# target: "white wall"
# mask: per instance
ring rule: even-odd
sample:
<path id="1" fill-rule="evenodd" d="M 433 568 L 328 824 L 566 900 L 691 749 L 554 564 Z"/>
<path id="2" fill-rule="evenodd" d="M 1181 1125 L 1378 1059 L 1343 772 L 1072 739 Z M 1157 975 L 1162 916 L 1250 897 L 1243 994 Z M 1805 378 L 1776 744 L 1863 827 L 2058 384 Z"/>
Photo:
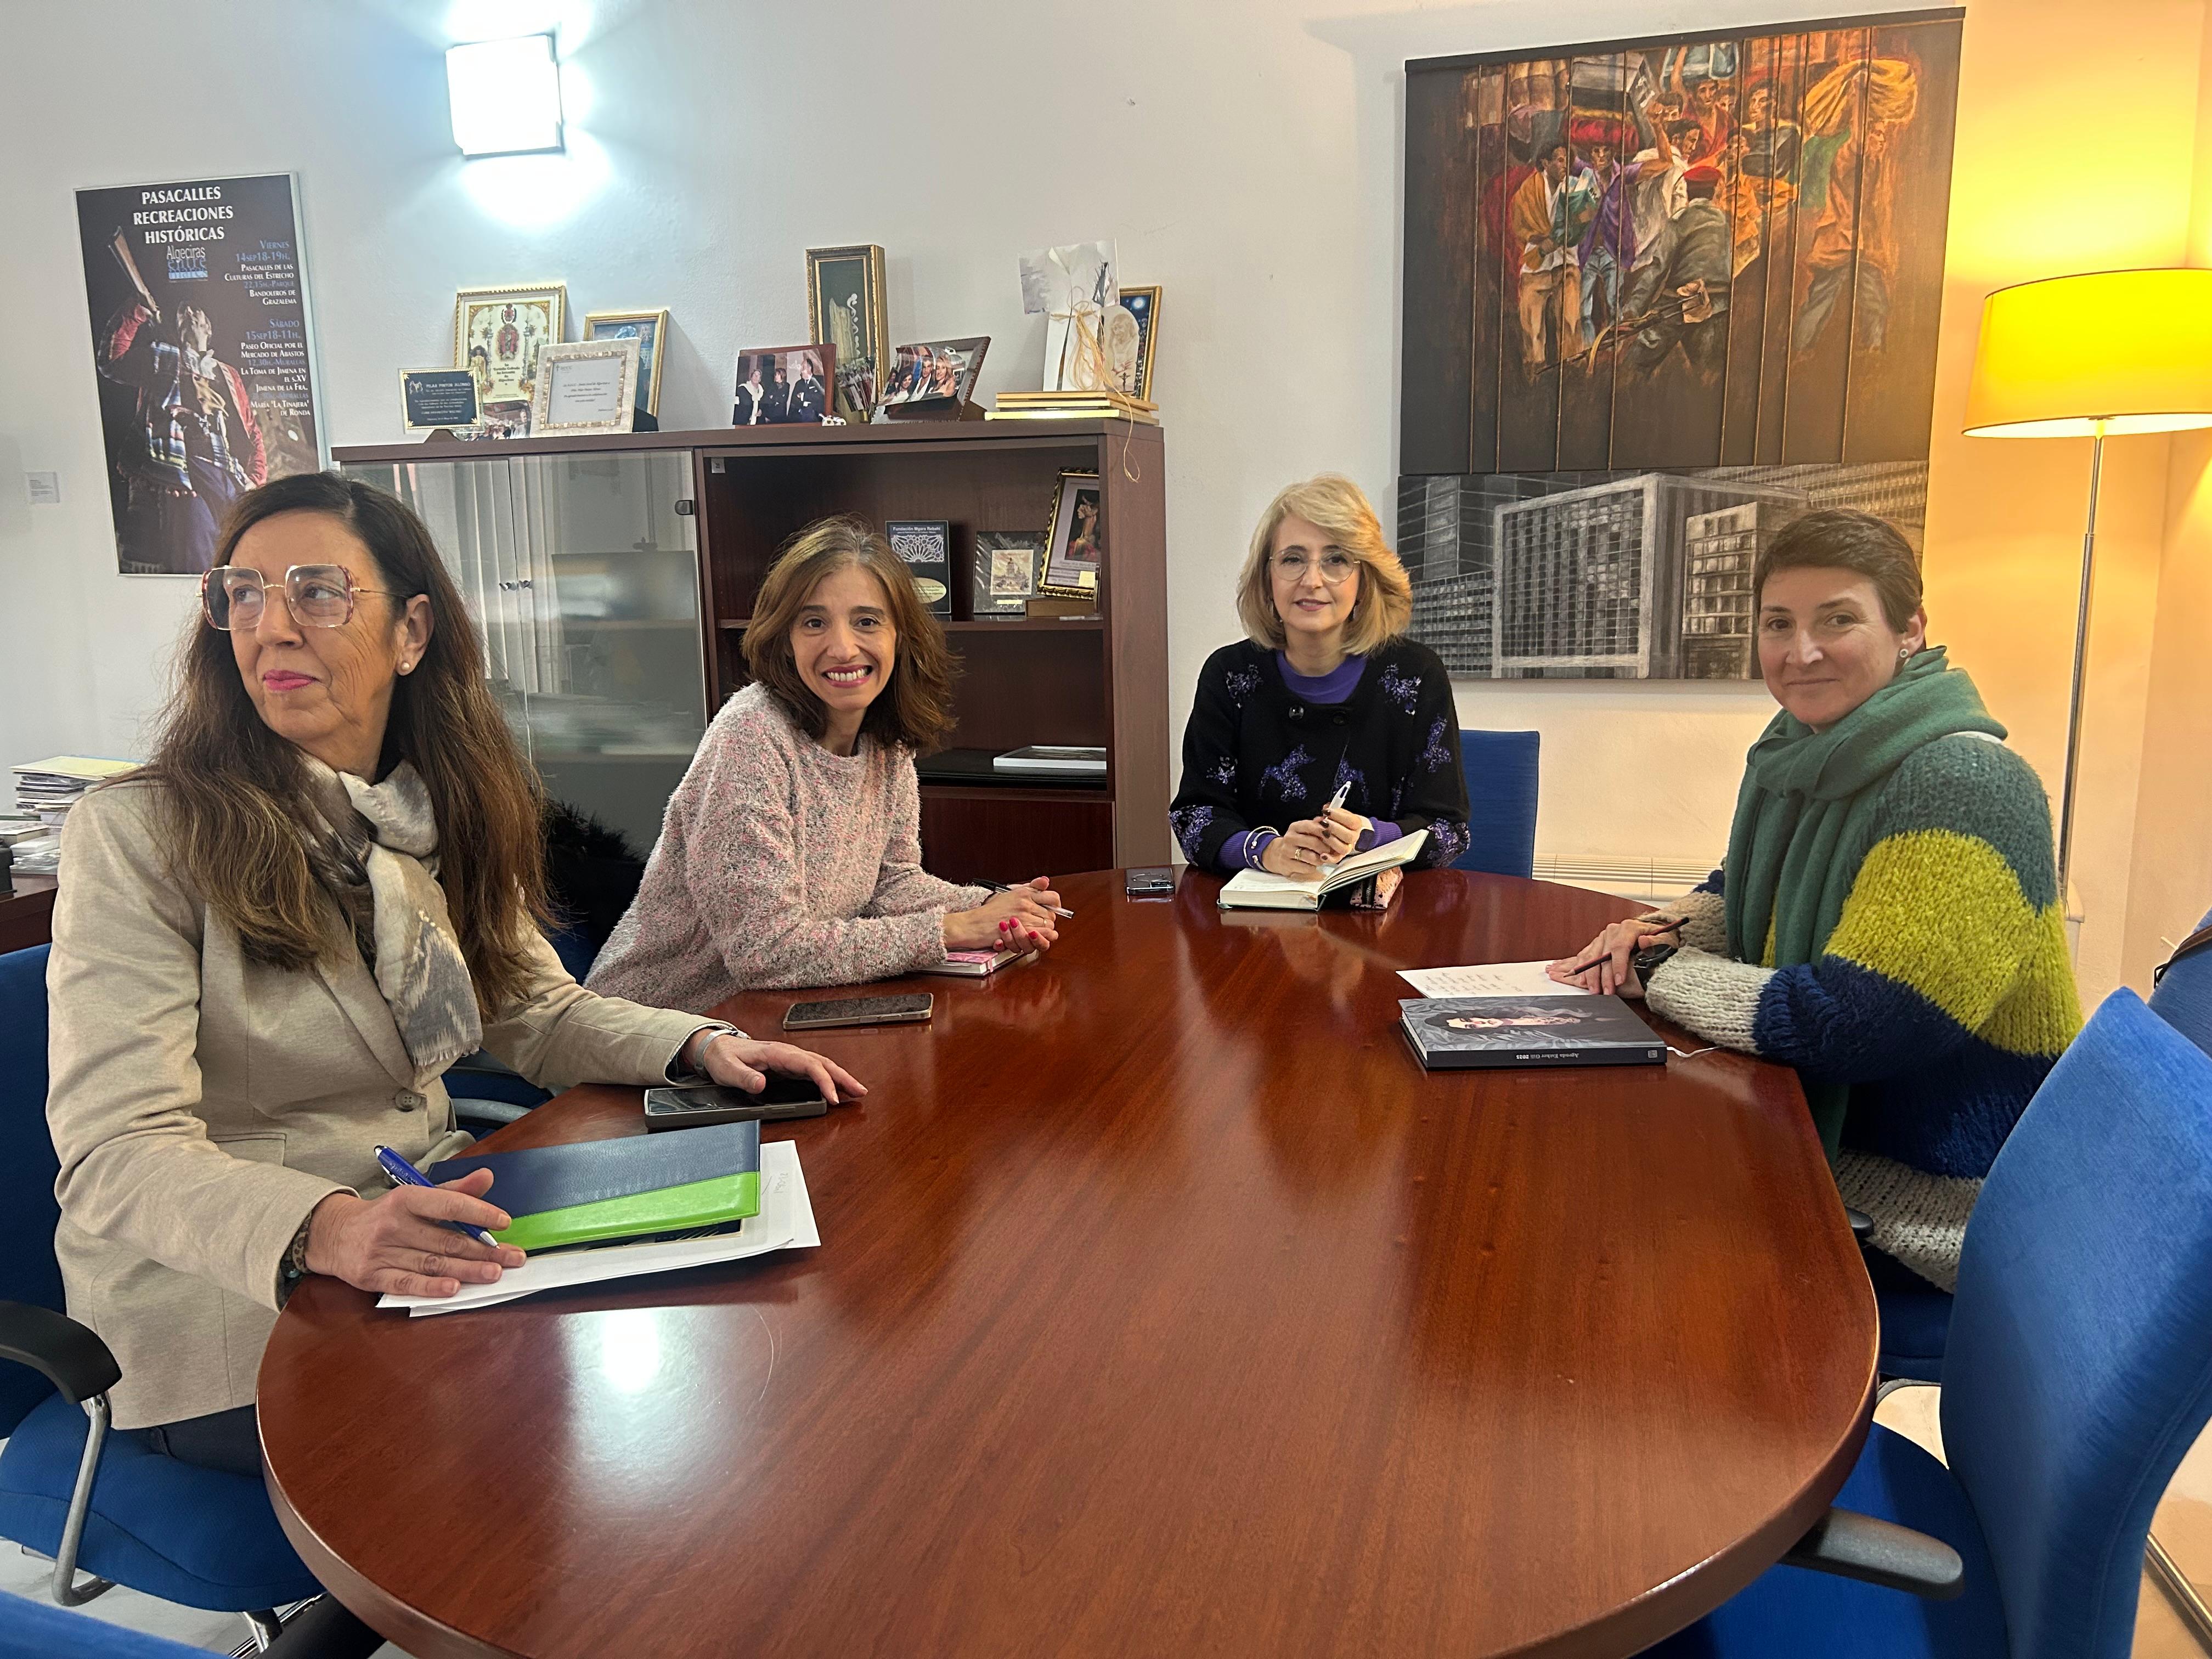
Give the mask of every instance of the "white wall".
<path id="1" fill-rule="evenodd" d="M 1178 732 L 1199 664 L 1236 630 L 1228 586 L 1254 517 L 1283 482 L 1328 468 L 1358 478 L 1389 520 L 1395 492 L 1401 66 L 1405 58 L 1832 15 L 1834 0 L 1503 3 L 1403 12 L 1404 0 L 1230 0 L 1115 5 L 890 0 L 473 0 L 49 6 L 1 0 L 0 223 L 9 227 L 0 310 L 11 322 L 0 453 L 0 764 L 57 750 L 140 752 L 168 649 L 193 600 L 187 581 L 115 575 L 72 191 L 78 187 L 285 169 L 299 173 L 326 432 L 339 444 L 397 439 L 395 369 L 447 362 L 456 286 L 563 278 L 573 313 L 667 304 L 674 313 L 661 408 L 666 427 L 726 423 L 732 361 L 740 347 L 805 337 L 804 248 L 871 240 L 887 248 L 892 332 L 901 339 L 989 333 L 983 392 L 1038 383 L 1042 329 L 1020 312 L 1014 260 L 1026 248 L 1095 236 L 1117 239 L 1127 281 L 1164 285 L 1155 384 L 1169 440 L 1171 720 Z M 1465 683 L 1463 722 L 1544 731 L 1543 848 L 1718 857 L 1744 748 L 1771 709 L 1760 689 Z M 569 155 L 462 163 L 447 129 L 443 46 L 558 23 L 572 118 Z M 23 468 L 60 471 L 64 505 L 22 507 Z M 1617 829 L 1622 779 L 1633 777 L 1633 811 Z"/>

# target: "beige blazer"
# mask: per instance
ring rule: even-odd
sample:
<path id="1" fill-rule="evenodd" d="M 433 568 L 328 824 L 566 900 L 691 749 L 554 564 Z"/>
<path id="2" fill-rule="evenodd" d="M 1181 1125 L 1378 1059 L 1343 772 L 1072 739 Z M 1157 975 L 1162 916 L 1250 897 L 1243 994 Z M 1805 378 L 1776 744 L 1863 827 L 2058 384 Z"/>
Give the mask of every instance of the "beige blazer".
<path id="1" fill-rule="evenodd" d="M 173 881 L 161 853 L 157 785 L 126 782 L 90 794 L 67 817 L 50 961 L 50 1126 L 59 1158 L 58 1252 L 71 1316 L 94 1328 L 113 1351 L 124 1374 L 111 1396 L 117 1426 L 137 1428 L 251 1404 L 261 1353 L 275 1320 L 281 1261 L 301 1223 L 323 1196 L 343 1188 L 373 1196 L 385 1186 L 372 1152 L 380 1143 L 418 1160 L 453 1129 L 453 1108 L 441 1080 L 411 1066 L 393 1018 L 332 906 L 333 932 L 348 939 L 343 959 L 291 973 L 247 962 L 233 928 Z M 540 940 L 531 994 L 485 1025 L 483 1047 L 535 1083 L 556 1090 L 579 1082 L 657 1083 L 702 1019 L 585 992 Z"/>

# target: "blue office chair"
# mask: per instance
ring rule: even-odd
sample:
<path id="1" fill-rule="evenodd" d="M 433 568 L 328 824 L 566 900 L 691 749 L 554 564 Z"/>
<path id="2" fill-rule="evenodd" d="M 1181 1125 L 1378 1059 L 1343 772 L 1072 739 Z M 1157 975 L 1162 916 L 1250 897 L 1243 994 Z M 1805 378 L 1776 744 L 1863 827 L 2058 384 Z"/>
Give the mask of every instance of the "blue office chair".
<path id="1" fill-rule="evenodd" d="M 0 1591 L 0 1659 L 208 1659 L 207 1650 L 110 1624 L 87 1615 L 54 1608 Z"/>
<path id="2" fill-rule="evenodd" d="M 1470 847 L 1450 867 L 1528 878 L 1532 875 L 1538 796 L 1540 733 L 1534 731 L 1515 732 L 1475 730 L 1461 732 L 1462 768 L 1469 804 Z"/>
<path id="3" fill-rule="evenodd" d="M 46 946 L 0 956 L 0 1534 L 55 1560 L 54 1599 L 75 1606 L 120 1583 L 160 1598 L 210 1610 L 244 1613 L 264 1639 L 278 1628 L 274 1609 L 322 1593 L 283 1533 L 260 1480 L 189 1465 L 151 1452 L 131 1436 L 109 1436 L 106 1393 L 122 1375 L 109 1349 L 92 1330 L 68 1318 L 52 1242 L 59 1212 L 52 1193 L 58 1166 L 46 1125 Z"/>
<path id="4" fill-rule="evenodd" d="M 2197 938 L 2212 927 L 2212 913 L 2198 923 L 2197 931 L 2169 963 L 2160 969 L 2148 1006 L 2200 1048 L 2212 1054 L 2212 942 L 2196 944 Z"/>
<path id="5" fill-rule="evenodd" d="M 1876 1372 L 1884 1379 L 1931 1384 L 1941 1383 L 1954 1298 L 1882 1252 L 1869 1249 L 1864 1252 L 1865 1263 L 1875 1293 L 1880 1318 L 1880 1346 Z"/>
<path id="6" fill-rule="evenodd" d="M 1995 1162 L 1967 1231 L 1945 1367 L 1942 1424 L 1949 1466 L 1876 1425 L 1831 1515 L 1775 1567 L 1706 1619 L 1647 1651 L 1667 1659 L 1723 1659 L 1784 1653 L 1817 1659 L 2125 1659 L 2130 1651 L 2146 1540 L 2153 1510 L 2179 1462 L 2212 1414 L 2212 1060 L 2124 988 L 2109 998 L 2051 1073 Z"/>

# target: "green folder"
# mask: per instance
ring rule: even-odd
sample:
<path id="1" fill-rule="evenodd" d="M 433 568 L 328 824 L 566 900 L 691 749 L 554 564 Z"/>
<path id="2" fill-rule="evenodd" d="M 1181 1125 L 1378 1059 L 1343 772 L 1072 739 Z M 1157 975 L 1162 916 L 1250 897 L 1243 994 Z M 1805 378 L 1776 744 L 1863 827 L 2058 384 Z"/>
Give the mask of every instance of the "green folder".
<path id="1" fill-rule="evenodd" d="M 567 1144 L 447 1160 L 425 1171 L 431 1182 L 442 1184 L 483 1167 L 495 1176 L 487 1198 L 511 1215 L 511 1226 L 494 1235 L 499 1242 L 530 1250 L 680 1231 L 723 1224 L 759 1213 L 759 1123 L 750 1121 L 663 1133 Z"/>

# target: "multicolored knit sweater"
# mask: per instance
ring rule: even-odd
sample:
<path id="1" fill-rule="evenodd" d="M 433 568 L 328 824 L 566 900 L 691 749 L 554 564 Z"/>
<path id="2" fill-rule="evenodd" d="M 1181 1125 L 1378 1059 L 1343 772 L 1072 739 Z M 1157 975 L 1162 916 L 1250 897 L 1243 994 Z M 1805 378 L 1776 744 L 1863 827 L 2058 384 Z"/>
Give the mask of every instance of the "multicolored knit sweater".
<path id="1" fill-rule="evenodd" d="M 1838 922 L 1815 961 L 1779 969 L 1727 957 L 1722 872 L 1664 910 L 1685 917 L 1684 947 L 1655 973 L 1645 992 L 1653 1011 L 1715 1042 L 1794 1065 L 1809 1079 L 1851 1085 L 1837 1177 L 1845 1201 L 1875 1217 L 1875 1244 L 1943 1288 L 1952 1288 L 1966 1218 L 1997 1151 L 2081 1020 L 2057 890 L 2048 805 L 2039 779 L 2021 757 L 1988 737 L 1960 733 L 1923 744 L 1883 781 L 1863 845 L 1838 847 L 1837 855 L 1858 866 Z"/>

